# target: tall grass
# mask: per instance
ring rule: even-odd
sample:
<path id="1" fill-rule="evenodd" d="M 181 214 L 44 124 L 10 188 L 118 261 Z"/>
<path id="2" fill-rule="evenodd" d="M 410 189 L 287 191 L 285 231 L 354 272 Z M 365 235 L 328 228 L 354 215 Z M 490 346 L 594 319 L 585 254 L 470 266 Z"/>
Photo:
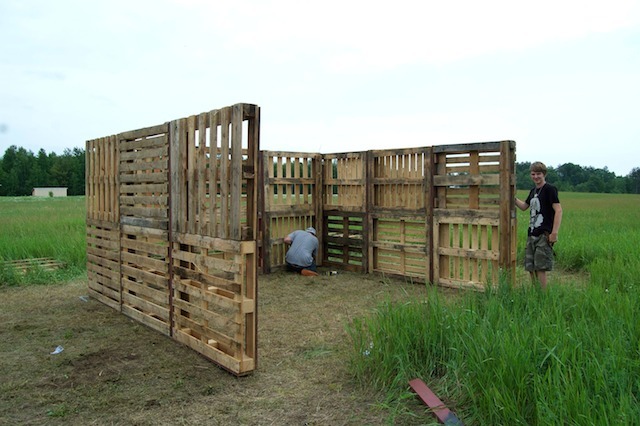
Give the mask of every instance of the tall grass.
<path id="1" fill-rule="evenodd" d="M 419 376 L 468 424 L 566 424 L 587 425 L 640 423 L 640 239 L 640 196 L 597 194 L 561 194 L 564 217 L 558 245 L 558 268 L 568 271 L 580 271 L 587 281 L 555 282 L 552 272 L 548 291 L 543 292 L 525 282 L 514 288 L 502 282 L 499 288 L 482 294 L 466 293 L 453 300 L 443 298 L 437 289 L 428 289 L 425 299 L 402 304 L 385 303 L 371 316 L 354 321 L 347 328 L 353 342 L 351 368 L 356 381 L 384 392 L 391 419 L 401 421 L 415 415 L 406 402 L 416 400 L 408 388 L 408 381 Z M 526 236 L 527 216 L 519 216 L 519 235 Z M 524 252 L 521 240 L 518 253 Z"/>
<path id="2" fill-rule="evenodd" d="M 22 274 L 6 266 L 0 266 L 0 285 L 14 285 L 28 283 L 46 283 L 72 278 L 85 272 L 86 264 L 85 198 L 79 196 L 62 198 L 42 197 L 0 197 L 0 261 L 47 257 L 53 258 L 66 264 L 63 269 L 53 272 L 47 272 L 34 268 L 27 274 Z"/>

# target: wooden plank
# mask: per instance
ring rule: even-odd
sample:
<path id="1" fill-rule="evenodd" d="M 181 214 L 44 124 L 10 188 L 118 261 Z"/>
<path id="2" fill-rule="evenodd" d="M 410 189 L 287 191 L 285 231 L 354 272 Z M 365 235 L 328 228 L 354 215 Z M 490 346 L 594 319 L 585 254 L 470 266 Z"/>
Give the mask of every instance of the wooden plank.
<path id="1" fill-rule="evenodd" d="M 434 267 L 437 261 L 437 256 L 433 254 L 434 250 L 434 241 L 435 237 L 434 230 L 434 215 L 436 192 L 433 185 L 433 178 L 436 167 L 434 163 L 436 158 L 433 152 L 433 148 L 429 147 L 424 151 L 424 190 L 426 193 L 424 199 L 425 223 L 425 235 L 428 242 L 427 251 L 429 257 L 428 262 L 428 269 L 427 280 L 432 281 L 437 284 L 437 281 L 434 277 Z"/>
<path id="2" fill-rule="evenodd" d="M 208 116 L 205 112 L 197 116 L 198 143 L 196 157 L 197 190 L 196 191 L 197 197 L 196 201 L 197 209 L 196 213 L 197 219 L 197 228 L 199 234 L 207 234 L 207 220 L 208 216 L 207 205 L 208 203 L 206 190 L 207 184 L 207 170 L 208 162 L 206 158 L 207 149 L 206 142 L 206 135 Z M 215 197 L 210 201 L 215 203 Z"/>
<path id="3" fill-rule="evenodd" d="M 209 195 L 210 199 L 209 214 L 209 232 L 206 234 L 213 237 L 218 236 L 218 223 L 217 219 L 219 214 L 218 207 L 218 187 L 219 183 L 218 158 L 219 153 L 218 144 L 218 132 L 217 132 L 219 120 L 218 110 L 213 110 L 209 112 L 210 137 L 209 158 Z"/>
<path id="4" fill-rule="evenodd" d="M 87 245 L 87 249 L 94 248 L 94 249 L 109 250 L 116 252 L 119 250 L 119 242 L 110 239 L 100 238 L 94 236 L 89 233 L 86 238 Z"/>
<path id="5" fill-rule="evenodd" d="M 124 277 L 134 278 L 148 285 L 155 286 L 162 289 L 168 288 L 169 279 L 169 275 L 167 271 L 148 270 L 139 268 L 139 267 L 128 265 L 121 265 L 121 275 Z"/>
<path id="6" fill-rule="evenodd" d="M 168 232 L 166 229 L 162 229 L 151 227 L 145 227 L 127 224 L 123 222 L 121 231 L 123 236 L 125 235 L 129 236 L 149 238 L 155 239 L 161 241 L 168 241 Z"/>
<path id="7" fill-rule="evenodd" d="M 154 170 L 168 170 L 168 156 L 163 157 L 165 158 L 159 159 L 155 159 L 151 161 L 137 162 L 133 163 L 125 162 L 119 165 L 120 171 L 123 172 L 153 171 Z"/>
<path id="8" fill-rule="evenodd" d="M 122 251 L 121 254 L 121 259 L 122 263 L 129 263 L 136 266 L 140 268 L 146 268 L 150 270 L 161 271 L 168 271 L 168 264 L 166 261 L 152 258 L 146 256 L 128 252 Z"/>
<path id="9" fill-rule="evenodd" d="M 163 320 L 140 311 L 128 305 L 123 304 L 121 307 L 121 312 L 125 315 L 148 327 L 168 336 L 170 335 L 170 327 L 168 323 Z"/>
<path id="10" fill-rule="evenodd" d="M 459 144 L 444 145 L 434 146 L 433 150 L 435 154 L 464 154 L 470 151 L 488 152 L 492 152 L 499 151 L 501 142 L 496 141 L 494 142 L 479 142 Z"/>
<path id="11" fill-rule="evenodd" d="M 242 339 L 236 340 L 236 336 L 229 336 L 219 332 L 219 331 L 209 327 L 204 323 L 195 321 L 190 318 L 188 313 L 183 314 L 178 308 L 173 308 L 176 312 L 175 317 L 176 320 L 174 326 L 175 330 L 180 330 L 204 341 L 227 354 L 232 356 L 241 351 L 241 345 Z"/>
<path id="12" fill-rule="evenodd" d="M 205 256 L 174 249 L 173 250 L 173 258 L 183 261 L 192 263 L 194 266 L 202 268 L 206 271 L 210 269 L 214 269 L 226 272 L 236 273 L 239 269 L 239 265 L 238 265 L 232 261 Z"/>
<path id="13" fill-rule="evenodd" d="M 128 184 L 126 189 L 130 189 L 130 184 L 144 185 L 153 184 L 165 183 L 167 181 L 167 177 L 166 173 L 162 172 L 158 172 L 154 173 L 150 172 L 144 173 L 138 173 L 132 174 L 122 173 L 120 177 L 120 181 L 125 184 Z"/>
<path id="14" fill-rule="evenodd" d="M 157 208 L 163 208 L 168 209 L 168 205 L 169 199 L 168 193 L 164 194 L 152 195 L 124 195 L 120 196 L 120 202 L 123 205 L 133 206 L 135 205 L 154 206 Z"/>
<path id="15" fill-rule="evenodd" d="M 141 307 L 140 302 L 133 302 L 131 298 L 127 298 L 123 295 L 130 295 L 135 294 L 136 298 L 144 301 L 152 305 L 157 306 L 161 309 L 169 309 L 170 305 L 169 300 L 169 293 L 168 288 L 161 290 L 148 286 L 123 277 L 122 284 L 123 301 L 127 301 L 130 306 Z M 146 311 L 150 311 L 158 315 L 155 308 L 150 308 L 146 305 L 144 305 Z"/>
<path id="16" fill-rule="evenodd" d="M 104 277 L 105 281 L 99 281 L 103 285 L 107 285 L 113 288 L 119 288 L 120 268 L 118 263 L 104 262 L 99 264 L 93 263 L 87 263 L 87 271 L 93 273 L 95 278 Z"/>
<path id="17" fill-rule="evenodd" d="M 168 183 L 145 183 L 143 184 L 134 184 L 120 185 L 119 189 L 119 193 L 124 195 L 133 194 L 144 194 L 155 193 L 166 194 L 168 191 Z"/>
<path id="18" fill-rule="evenodd" d="M 499 175 L 495 174 L 489 175 L 468 175 L 448 176 L 450 175 L 442 176 L 435 176 L 433 182 L 435 186 L 457 186 L 490 185 L 497 186 L 500 184 Z"/>
<path id="19" fill-rule="evenodd" d="M 178 231 L 180 226 L 184 221 L 183 215 L 186 209 L 182 209 L 183 190 L 182 185 L 183 180 L 181 175 L 183 170 L 181 166 L 182 157 L 181 150 L 183 143 L 183 120 L 175 120 L 170 123 L 169 152 L 169 183 L 168 188 L 171 188 L 169 199 L 170 223 L 169 229 L 173 232 Z"/>
<path id="20" fill-rule="evenodd" d="M 176 297 L 174 297 L 174 307 L 189 314 L 191 320 L 201 324 L 206 323 L 208 327 L 211 327 L 222 333 L 234 338 L 241 332 L 241 326 L 243 325 L 232 321 L 233 316 L 229 316 L 229 313 L 220 314 L 212 310 L 207 309 Z M 201 302 L 197 298 L 195 302 Z"/>
<path id="21" fill-rule="evenodd" d="M 88 263 L 111 265 L 115 266 L 119 265 L 119 252 L 97 250 L 92 248 L 87 248 L 87 259 Z"/>
<path id="22" fill-rule="evenodd" d="M 107 306 L 115 310 L 120 311 L 120 300 L 115 300 L 89 287 L 88 291 L 88 295 L 93 298 Z"/>
<path id="23" fill-rule="evenodd" d="M 121 216 L 120 220 L 122 225 L 123 226 L 139 228 L 144 228 L 155 229 L 164 231 L 168 230 L 168 219 L 154 219 L 141 217 Z"/>
<path id="24" fill-rule="evenodd" d="M 151 126 L 135 130 L 124 132 L 119 134 L 118 137 L 122 140 L 133 140 L 147 137 L 151 135 L 160 135 L 168 132 L 167 123 L 164 123 L 159 125 Z"/>
<path id="25" fill-rule="evenodd" d="M 167 241 L 157 240 L 152 240 L 148 241 L 144 239 L 135 239 L 123 238 L 121 241 L 122 250 L 128 251 L 129 250 L 133 250 L 152 255 L 167 257 L 169 256 L 169 245 Z"/>
<path id="26" fill-rule="evenodd" d="M 192 349 L 200 353 L 207 358 L 217 363 L 222 367 L 235 374 L 240 375 L 247 374 L 253 370 L 253 360 L 251 359 L 241 360 L 231 357 L 223 352 L 189 335 L 181 330 L 177 330 L 174 336 L 178 341 L 186 345 Z"/>
<path id="27" fill-rule="evenodd" d="M 122 295 L 123 311 L 125 306 L 132 308 L 138 309 L 146 314 L 164 322 L 168 322 L 169 316 L 169 310 L 168 303 L 154 303 L 154 301 L 145 299 L 144 297 L 150 297 L 149 294 L 153 290 L 142 285 L 137 285 L 130 281 L 127 284 L 127 288 L 123 288 Z"/>
<path id="28" fill-rule="evenodd" d="M 237 252 L 245 252 L 253 246 L 237 241 L 199 235 L 180 233 L 175 233 L 174 235 L 175 241 L 181 244 L 185 244 L 199 247 L 211 250 L 236 253 Z"/>
<path id="29" fill-rule="evenodd" d="M 123 203 L 121 206 L 121 216 L 134 216 L 140 218 L 163 219 L 168 219 L 169 213 L 167 209 L 162 207 L 132 207 L 127 205 Z M 163 224 L 162 228 L 166 228 Z"/>
<path id="30" fill-rule="evenodd" d="M 483 292 L 486 290 L 486 285 L 483 281 L 479 282 L 467 281 L 459 279 L 444 277 L 439 277 L 438 284 L 440 286 L 457 289 L 466 289 Z"/>
<path id="31" fill-rule="evenodd" d="M 197 192 L 196 181 L 196 157 L 195 134 L 195 129 L 196 123 L 195 116 L 192 115 L 187 118 L 187 149 L 186 153 L 187 159 L 186 169 L 187 181 L 186 179 L 187 189 L 186 195 L 187 203 L 187 229 L 189 233 L 196 233 Z"/>
<path id="32" fill-rule="evenodd" d="M 499 260 L 499 254 L 497 251 L 487 250 L 474 250 L 461 248 L 449 247 L 441 247 L 437 249 L 437 253 L 441 255 L 450 256 L 465 259 L 476 259 Z"/>
<path id="33" fill-rule="evenodd" d="M 509 271 L 509 279 L 515 283 L 515 257 L 512 261 L 511 253 L 515 251 L 512 245 L 511 233 L 515 232 L 511 227 L 512 222 L 516 219 L 517 215 L 514 201 L 515 197 L 515 174 L 513 153 L 510 146 L 510 143 L 505 141 L 500 145 L 500 186 L 501 190 L 500 199 L 500 242 L 500 253 L 499 266 Z"/>
<path id="34" fill-rule="evenodd" d="M 231 126 L 232 130 L 231 139 L 231 185 L 230 189 L 231 193 L 230 212 L 230 238 L 236 240 L 242 240 L 241 218 L 242 182 L 242 117 L 243 119 L 242 109 L 240 104 L 235 104 L 231 109 Z"/>

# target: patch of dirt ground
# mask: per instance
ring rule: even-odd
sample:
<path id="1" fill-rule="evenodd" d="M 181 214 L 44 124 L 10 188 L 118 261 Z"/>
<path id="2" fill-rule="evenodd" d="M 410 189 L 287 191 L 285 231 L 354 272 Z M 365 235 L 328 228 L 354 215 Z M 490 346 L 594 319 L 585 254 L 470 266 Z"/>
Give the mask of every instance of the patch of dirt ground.
<path id="1" fill-rule="evenodd" d="M 258 330 L 258 369 L 246 377 L 235 377 L 188 348 L 92 299 L 85 299 L 88 283 L 81 281 L 58 285 L 0 288 L 0 326 L 2 365 L 0 372 L 0 425 L 64 424 L 69 425 L 202 425 L 368 425 L 389 424 L 388 413 L 381 409 L 381 396 L 356 386 L 347 370 L 350 344 L 345 327 L 353 318 L 367 316 L 383 300 L 415 300 L 424 296 L 426 286 L 372 275 L 343 273 L 333 276 L 307 277 L 282 272 L 259 277 Z M 434 418 L 417 403 L 415 424 L 431 424 Z M 58 355 L 51 354 L 59 344 L 65 349 Z"/>

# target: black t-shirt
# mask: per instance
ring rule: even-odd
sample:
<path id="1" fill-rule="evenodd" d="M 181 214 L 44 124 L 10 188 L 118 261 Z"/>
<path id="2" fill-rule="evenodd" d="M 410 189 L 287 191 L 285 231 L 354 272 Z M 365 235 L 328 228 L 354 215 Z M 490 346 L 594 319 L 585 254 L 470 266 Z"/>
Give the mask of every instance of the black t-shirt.
<path id="1" fill-rule="evenodd" d="M 560 203 L 557 188 L 550 184 L 546 183 L 540 188 L 532 188 L 525 202 L 530 205 L 530 221 L 528 231 L 528 235 L 539 236 L 546 232 L 551 233 L 553 228 L 553 224 L 555 215 L 555 211 L 552 206 L 554 203 Z"/>

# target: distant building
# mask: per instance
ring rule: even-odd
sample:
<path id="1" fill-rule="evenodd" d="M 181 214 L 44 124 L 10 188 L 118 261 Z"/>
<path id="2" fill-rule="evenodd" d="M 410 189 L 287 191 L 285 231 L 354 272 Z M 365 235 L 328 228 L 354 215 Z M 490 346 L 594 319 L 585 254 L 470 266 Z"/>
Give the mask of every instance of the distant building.
<path id="1" fill-rule="evenodd" d="M 41 187 L 39 188 L 34 188 L 32 192 L 32 196 L 37 197 L 67 197 L 67 187 Z"/>

